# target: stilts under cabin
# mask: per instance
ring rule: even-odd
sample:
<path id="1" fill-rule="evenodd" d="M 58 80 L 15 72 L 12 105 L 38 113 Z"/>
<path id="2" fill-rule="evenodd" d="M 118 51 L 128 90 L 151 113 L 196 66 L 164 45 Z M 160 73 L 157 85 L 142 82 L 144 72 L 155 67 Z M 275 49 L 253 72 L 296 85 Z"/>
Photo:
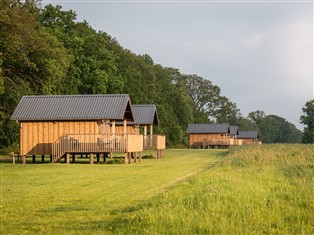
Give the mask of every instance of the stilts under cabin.
<path id="1" fill-rule="evenodd" d="M 94 161 L 94 155 L 98 160 L 100 155 L 106 156 L 115 152 L 120 152 L 124 154 L 125 162 L 130 164 L 131 160 L 131 154 L 134 156 L 140 156 L 143 150 L 143 135 L 136 133 L 128 133 L 127 128 L 127 121 L 133 122 L 134 118 L 129 95 L 124 94 L 120 95 L 74 95 L 40 96 L 23 96 L 19 103 L 11 118 L 19 123 L 20 127 L 20 154 L 25 164 L 26 156 L 34 156 L 38 155 L 42 156 L 49 155 L 53 162 L 58 162 L 63 159 L 70 164 L 70 157 L 72 154 L 72 162 L 75 161 L 75 154 L 89 155 L 91 165 Z M 116 133 L 116 122 L 123 122 L 121 133 Z"/>

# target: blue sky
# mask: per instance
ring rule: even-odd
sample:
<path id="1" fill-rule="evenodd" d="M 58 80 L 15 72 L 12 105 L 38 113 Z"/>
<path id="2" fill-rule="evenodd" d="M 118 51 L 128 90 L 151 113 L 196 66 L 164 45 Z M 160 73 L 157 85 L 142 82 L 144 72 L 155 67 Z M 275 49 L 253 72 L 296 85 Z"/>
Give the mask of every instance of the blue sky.
<path id="1" fill-rule="evenodd" d="M 244 116 L 254 110 L 262 110 L 268 114 L 276 114 L 295 124 L 300 129 L 304 129 L 299 123 L 299 118 L 302 113 L 301 109 L 308 100 L 313 99 L 313 2 L 309 1 L 181 1 L 44 1 L 43 4 L 61 5 L 65 10 L 71 9 L 76 12 L 78 21 L 86 20 L 94 29 L 103 31 L 116 38 L 121 45 L 137 54 L 147 54 L 151 56 L 155 63 L 168 67 L 174 67 L 186 74 L 196 74 L 211 81 L 222 89 L 222 94 L 237 104 Z"/>

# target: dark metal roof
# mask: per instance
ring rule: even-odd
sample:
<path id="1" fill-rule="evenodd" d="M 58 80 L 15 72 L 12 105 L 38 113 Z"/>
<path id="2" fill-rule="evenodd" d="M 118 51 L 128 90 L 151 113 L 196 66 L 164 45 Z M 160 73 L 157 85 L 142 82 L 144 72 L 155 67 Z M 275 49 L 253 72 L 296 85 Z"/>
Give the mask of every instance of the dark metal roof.
<path id="1" fill-rule="evenodd" d="M 239 134 L 238 127 L 239 126 L 236 126 L 230 125 L 230 135 L 238 135 Z"/>
<path id="2" fill-rule="evenodd" d="M 221 134 L 230 133 L 229 124 L 223 123 L 221 124 L 189 124 L 188 126 L 187 133 L 190 134 Z"/>
<path id="3" fill-rule="evenodd" d="M 157 110 L 155 105 L 132 105 L 132 107 L 134 118 L 134 124 L 143 125 L 149 125 L 153 124 L 158 125 L 158 119 Z"/>
<path id="4" fill-rule="evenodd" d="M 156 106 L 154 105 L 148 104 L 144 104 L 146 105 L 132 105 L 132 108 L 134 119 L 135 120 L 127 123 L 129 125 L 149 125 L 154 124 L 152 125 L 157 125 L 159 124 Z M 116 125 L 123 125 L 123 123 L 121 122 L 117 122 Z"/>
<path id="5" fill-rule="evenodd" d="M 248 131 L 239 131 L 239 134 L 237 138 L 240 139 L 255 139 L 259 138 L 259 133 L 258 131 L 250 130 Z"/>
<path id="6" fill-rule="evenodd" d="M 11 118 L 13 120 L 27 121 L 60 120 L 97 120 L 101 119 L 120 120 L 126 119 L 132 121 L 134 120 L 130 101 L 128 94 L 109 94 L 107 95 L 62 95 L 40 96 L 23 96 L 15 110 Z"/>

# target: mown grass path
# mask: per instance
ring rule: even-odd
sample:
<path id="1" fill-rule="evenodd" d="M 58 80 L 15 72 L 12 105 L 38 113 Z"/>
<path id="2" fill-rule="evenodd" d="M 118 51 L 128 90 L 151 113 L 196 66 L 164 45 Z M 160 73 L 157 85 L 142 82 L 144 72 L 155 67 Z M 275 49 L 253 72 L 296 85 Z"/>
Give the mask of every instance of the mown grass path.
<path id="1" fill-rule="evenodd" d="M 31 164 L 23 165 L 1 164 L 1 234 L 32 234 L 36 233 L 53 234 L 91 234 L 109 232 L 116 222 L 123 218 L 123 213 L 130 211 L 153 197 L 157 196 L 166 189 L 180 181 L 207 169 L 213 163 L 219 161 L 227 154 L 227 150 L 167 150 L 165 158 L 157 160 L 153 159 L 147 159 L 140 163 L 129 165 L 103 165 L 73 164 L 69 165 L 63 164 Z"/>

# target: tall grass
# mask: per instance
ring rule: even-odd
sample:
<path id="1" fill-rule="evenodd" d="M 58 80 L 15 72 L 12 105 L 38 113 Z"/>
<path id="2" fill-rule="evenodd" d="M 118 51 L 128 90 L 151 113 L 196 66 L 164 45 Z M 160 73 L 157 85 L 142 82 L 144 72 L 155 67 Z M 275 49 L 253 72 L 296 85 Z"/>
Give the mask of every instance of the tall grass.
<path id="1" fill-rule="evenodd" d="M 222 164 L 180 184 L 172 190 L 163 193 L 136 210 L 132 212 L 125 213 L 124 220 L 117 222 L 114 231 L 138 234 L 273 234 L 314 234 L 314 145 L 264 145 L 262 146 L 244 146 L 230 151 L 228 156 Z"/>

